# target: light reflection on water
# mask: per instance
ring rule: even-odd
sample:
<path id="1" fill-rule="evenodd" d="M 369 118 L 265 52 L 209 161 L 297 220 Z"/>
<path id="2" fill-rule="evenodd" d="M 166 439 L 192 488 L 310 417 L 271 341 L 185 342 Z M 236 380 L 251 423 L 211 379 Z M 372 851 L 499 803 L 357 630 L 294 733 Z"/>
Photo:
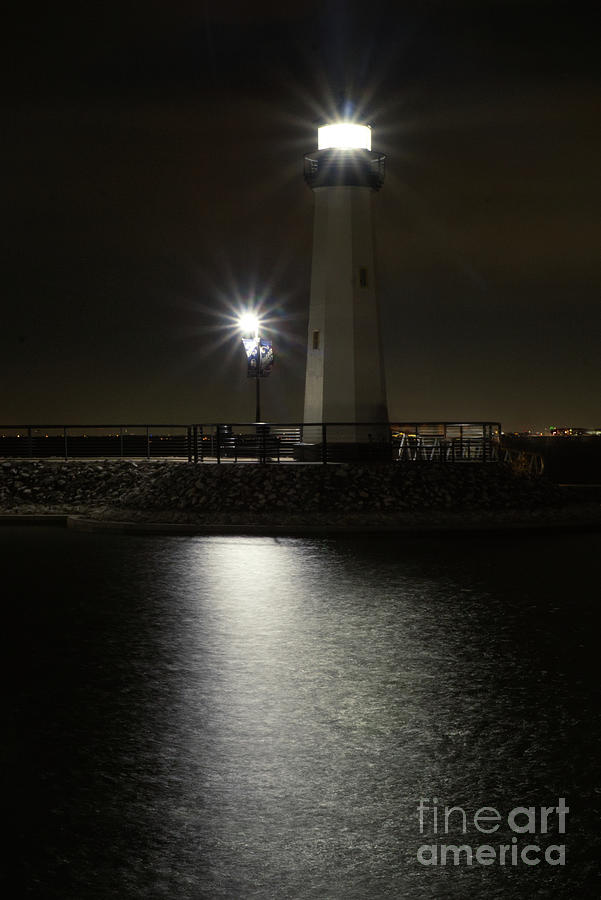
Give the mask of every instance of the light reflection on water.
<path id="1" fill-rule="evenodd" d="M 592 603 L 583 588 L 601 549 L 601 536 L 401 541 L 396 539 L 146 538 L 88 535 L 46 530 L 0 532 L 8 564 L 21 574 L 34 553 L 40 564 L 29 576 L 28 603 L 18 608 L 15 634 L 21 637 L 17 712 L 29 789 L 22 855 L 30 897 L 277 898 L 584 897 L 594 868 L 594 823 L 599 739 L 598 687 L 593 672 Z M 424 868 L 415 859 L 421 842 L 415 809 L 420 796 L 475 810 L 481 806 L 552 805 L 564 795 L 573 809 L 566 869 Z M 511 837 L 499 832 L 494 844 Z"/>

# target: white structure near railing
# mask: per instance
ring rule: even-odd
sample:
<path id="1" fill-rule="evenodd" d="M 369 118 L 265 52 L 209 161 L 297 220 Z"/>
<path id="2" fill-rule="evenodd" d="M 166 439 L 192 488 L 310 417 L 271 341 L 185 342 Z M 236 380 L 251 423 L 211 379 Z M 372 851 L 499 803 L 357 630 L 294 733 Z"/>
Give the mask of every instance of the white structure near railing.
<path id="1" fill-rule="evenodd" d="M 314 192 L 315 208 L 304 410 L 304 423 L 327 421 L 351 422 L 347 432 L 336 437 L 338 441 L 360 442 L 368 440 L 367 431 L 351 423 L 372 422 L 387 423 L 388 417 L 375 280 L 374 247 L 371 204 L 373 193 L 379 190 L 384 180 L 385 156 L 371 150 L 371 129 L 369 125 L 355 122 L 329 122 L 318 129 L 318 149 L 305 156 L 305 179 Z M 307 440 L 312 440 L 307 428 Z M 316 431 L 316 443 L 321 438 Z M 384 436 L 372 434 L 372 439 Z"/>

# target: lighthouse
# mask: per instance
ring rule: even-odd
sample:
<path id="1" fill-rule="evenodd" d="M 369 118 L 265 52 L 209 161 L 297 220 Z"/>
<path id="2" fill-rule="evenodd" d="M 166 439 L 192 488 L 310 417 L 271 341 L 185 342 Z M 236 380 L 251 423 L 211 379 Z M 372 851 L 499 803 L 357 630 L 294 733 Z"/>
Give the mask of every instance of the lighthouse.
<path id="1" fill-rule="evenodd" d="M 359 443 L 386 437 L 388 419 L 378 306 L 376 293 L 372 212 L 372 196 L 383 186 L 386 158 L 371 148 L 372 131 L 370 125 L 353 122 L 331 122 L 318 127 L 318 148 L 304 157 L 304 176 L 315 197 L 313 245 L 304 411 L 304 423 L 336 422 L 352 424 L 343 431 L 339 429 L 335 440 Z M 358 427 L 359 423 L 380 423 L 380 428 Z M 305 429 L 307 440 L 312 429 Z"/>

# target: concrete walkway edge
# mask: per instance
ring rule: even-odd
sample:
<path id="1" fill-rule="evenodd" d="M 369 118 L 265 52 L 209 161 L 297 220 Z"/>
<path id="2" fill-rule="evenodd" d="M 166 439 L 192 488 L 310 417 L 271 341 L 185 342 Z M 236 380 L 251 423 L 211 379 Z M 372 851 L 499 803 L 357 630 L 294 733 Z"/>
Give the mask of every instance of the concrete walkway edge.
<path id="1" fill-rule="evenodd" d="M 191 535 L 230 535 L 307 537 L 398 534 L 406 537 L 417 536 L 492 535 L 567 533 L 577 533 L 601 530 L 601 521 L 551 522 L 544 523 L 518 522 L 500 524 L 488 523 L 455 523 L 451 525 L 433 525 L 421 522 L 410 525 L 309 525 L 293 524 L 287 525 L 227 524 L 202 525 L 185 523 L 143 522 L 92 519 L 77 515 L 0 514 L 0 525 L 66 527 L 78 531 L 120 534 Z"/>

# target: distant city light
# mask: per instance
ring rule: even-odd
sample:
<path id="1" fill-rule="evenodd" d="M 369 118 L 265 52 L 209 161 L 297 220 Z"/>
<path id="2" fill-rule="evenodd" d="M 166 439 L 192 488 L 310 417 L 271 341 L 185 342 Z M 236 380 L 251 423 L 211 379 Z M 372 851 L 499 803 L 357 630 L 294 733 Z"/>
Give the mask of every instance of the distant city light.
<path id="1" fill-rule="evenodd" d="M 318 149 L 327 149 L 331 148 L 346 149 L 362 149 L 371 150 L 371 129 L 369 126 L 342 122 L 322 126 L 318 128 Z"/>

